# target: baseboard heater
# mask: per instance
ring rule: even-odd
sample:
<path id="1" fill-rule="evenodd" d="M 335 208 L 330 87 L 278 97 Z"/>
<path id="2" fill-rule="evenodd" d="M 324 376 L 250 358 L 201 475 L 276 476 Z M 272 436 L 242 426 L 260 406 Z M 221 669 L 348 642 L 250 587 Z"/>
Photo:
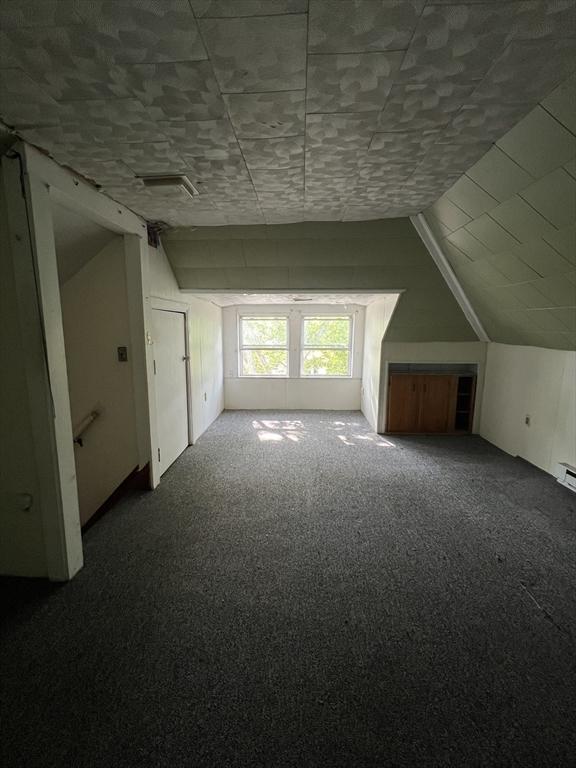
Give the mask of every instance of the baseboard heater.
<path id="1" fill-rule="evenodd" d="M 576 468 L 566 463 L 557 463 L 555 469 L 554 474 L 558 482 L 575 492 L 576 492 Z"/>

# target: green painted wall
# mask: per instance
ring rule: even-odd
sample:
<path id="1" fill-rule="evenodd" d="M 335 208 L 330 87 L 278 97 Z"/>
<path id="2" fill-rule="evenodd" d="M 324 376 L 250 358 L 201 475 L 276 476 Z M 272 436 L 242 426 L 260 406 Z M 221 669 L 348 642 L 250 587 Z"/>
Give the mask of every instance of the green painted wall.
<path id="1" fill-rule="evenodd" d="M 347 291 L 404 290 L 388 330 L 387 339 L 394 341 L 458 341 L 477 340 L 475 335 L 409 220 L 404 218 L 359 222 L 309 222 L 281 225 L 185 229 L 173 229 L 163 235 L 163 244 L 181 289 L 220 291 Z"/>
<path id="2" fill-rule="evenodd" d="M 576 75 L 551 94 L 501 139 L 426 212 L 426 217 L 454 271 L 491 339 L 497 342 L 562 349 L 576 349 Z"/>

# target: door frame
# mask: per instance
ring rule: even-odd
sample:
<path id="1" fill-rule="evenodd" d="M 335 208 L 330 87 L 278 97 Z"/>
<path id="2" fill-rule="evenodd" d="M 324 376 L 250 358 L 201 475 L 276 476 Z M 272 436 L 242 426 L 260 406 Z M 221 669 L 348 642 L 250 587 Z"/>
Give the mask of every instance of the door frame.
<path id="1" fill-rule="evenodd" d="M 189 305 L 185 303 L 154 296 L 150 296 L 150 301 L 151 311 L 159 310 L 182 314 L 184 315 L 185 334 L 185 354 L 187 358 L 185 367 L 186 377 L 186 396 L 187 408 L 188 442 L 189 446 L 193 444 L 192 398 L 192 384 L 191 351 L 190 336 L 191 328 L 190 315 L 191 311 Z M 155 380 L 154 383 L 154 414 L 156 433 L 158 435 L 158 413 L 155 405 L 156 401 L 155 396 Z"/>
<path id="2" fill-rule="evenodd" d="M 139 467 L 144 467 L 155 447 L 155 437 L 150 428 L 151 355 L 145 336 L 148 323 L 148 243 L 146 222 L 124 206 L 104 195 L 79 175 L 60 166 L 43 153 L 19 139 L 1 156 L 2 172 L 1 180 L 5 193 L 10 237 L 6 245 L 6 257 L 12 261 L 18 285 L 17 304 L 26 336 L 24 348 L 27 385 L 27 397 L 34 441 L 32 448 L 37 464 L 46 574 L 53 582 L 70 580 L 83 566 L 83 550 L 81 534 L 60 295 L 51 205 L 53 201 L 122 236 L 124 240 L 133 370 Z M 151 471 L 151 486 L 158 484 Z"/>

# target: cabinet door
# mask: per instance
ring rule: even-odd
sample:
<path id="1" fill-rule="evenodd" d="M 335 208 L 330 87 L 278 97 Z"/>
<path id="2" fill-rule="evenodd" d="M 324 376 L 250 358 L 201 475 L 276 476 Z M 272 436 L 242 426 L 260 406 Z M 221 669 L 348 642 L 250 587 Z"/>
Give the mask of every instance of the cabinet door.
<path id="1" fill-rule="evenodd" d="M 391 374 L 389 378 L 387 432 L 404 432 L 413 433 L 419 431 L 420 395 L 420 376 L 408 374 Z"/>
<path id="2" fill-rule="evenodd" d="M 421 380 L 421 401 L 419 431 L 427 433 L 441 433 L 451 431 L 453 418 L 455 391 L 455 383 L 456 377 L 452 375 L 422 375 Z"/>

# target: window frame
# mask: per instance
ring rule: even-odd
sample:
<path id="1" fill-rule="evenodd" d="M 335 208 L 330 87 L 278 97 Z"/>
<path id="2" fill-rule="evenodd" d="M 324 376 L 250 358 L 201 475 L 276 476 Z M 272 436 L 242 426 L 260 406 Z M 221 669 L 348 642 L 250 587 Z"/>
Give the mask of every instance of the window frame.
<path id="1" fill-rule="evenodd" d="M 273 312 L 257 313 L 252 312 L 248 313 L 238 313 L 238 320 L 237 324 L 238 334 L 238 374 L 239 378 L 243 378 L 254 379 L 258 378 L 275 379 L 284 379 L 290 377 L 290 318 L 288 314 L 284 312 Z M 252 319 L 263 320 L 274 319 L 283 319 L 286 324 L 286 341 L 285 345 L 245 345 L 243 342 L 243 321 Z M 257 350 L 261 351 L 274 350 L 286 351 L 286 373 L 278 374 L 259 374 L 245 373 L 243 363 L 243 352 L 246 350 Z"/>
<path id="2" fill-rule="evenodd" d="M 300 321 L 299 377 L 306 380 L 313 379 L 348 379 L 353 377 L 354 356 L 354 313 L 348 312 L 341 312 L 339 313 L 328 313 L 302 314 Z M 313 345 L 306 345 L 304 335 L 305 321 L 308 319 L 342 319 L 345 318 L 349 321 L 349 334 L 347 346 L 339 345 L 325 346 Z M 304 373 L 304 356 L 305 352 L 311 350 L 346 350 L 348 353 L 348 372 L 344 374 L 308 374 Z"/>

